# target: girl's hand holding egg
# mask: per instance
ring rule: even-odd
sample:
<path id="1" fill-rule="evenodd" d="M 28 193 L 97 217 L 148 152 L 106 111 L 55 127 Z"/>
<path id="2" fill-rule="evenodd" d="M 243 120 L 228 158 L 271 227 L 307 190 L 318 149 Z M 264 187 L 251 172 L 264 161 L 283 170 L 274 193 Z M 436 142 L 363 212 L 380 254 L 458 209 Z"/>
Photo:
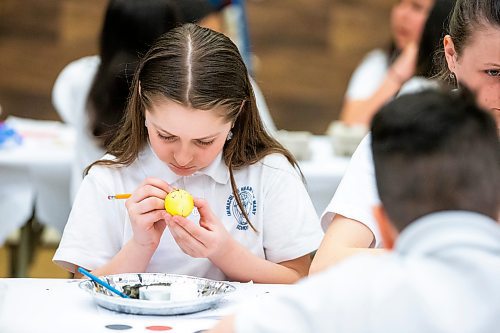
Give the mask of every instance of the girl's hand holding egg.
<path id="1" fill-rule="evenodd" d="M 232 245 L 234 241 L 224 226 L 214 215 L 206 201 L 199 199 L 194 199 L 194 206 L 196 206 L 200 215 L 199 225 L 194 223 L 180 215 L 172 216 L 167 219 L 169 229 L 176 242 L 183 251 L 185 253 L 193 257 L 213 259 L 224 253 L 228 247 Z M 167 206 L 167 201 L 164 205 Z"/>
<path id="2" fill-rule="evenodd" d="M 133 232 L 133 240 L 141 246 L 146 246 L 152 249 L 156 249 L 159 243 L 166 226 L 165 218 L 164 199 L 173 189 L 169 184 L 158 178 L 147 178 L 141 184 L 132 194 L 132 196 L 125 203 L 130 219 Z"/>

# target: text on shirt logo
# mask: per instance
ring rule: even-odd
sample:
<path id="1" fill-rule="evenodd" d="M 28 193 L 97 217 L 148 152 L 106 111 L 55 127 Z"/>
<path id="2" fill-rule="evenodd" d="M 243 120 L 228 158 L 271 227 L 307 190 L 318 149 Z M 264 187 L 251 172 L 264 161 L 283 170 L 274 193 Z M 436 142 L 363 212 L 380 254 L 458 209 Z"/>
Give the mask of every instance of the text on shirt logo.
<path id="1" fill-rule="evenodd" d="M 226 212 L 227 216 L 234 216 L 238 224 L 236 228 L 239 230 L 247 230 L 249 226 L 246 220 L 244 215 L 241 211 L 233 194 L 230 194 L 226 202 Z M 238 192 L 241 201 L 247 215 L 248 216 L 256 214 L 257 204 L 253 190 L 251 186 L 245 186 L 240 188 Z"/>

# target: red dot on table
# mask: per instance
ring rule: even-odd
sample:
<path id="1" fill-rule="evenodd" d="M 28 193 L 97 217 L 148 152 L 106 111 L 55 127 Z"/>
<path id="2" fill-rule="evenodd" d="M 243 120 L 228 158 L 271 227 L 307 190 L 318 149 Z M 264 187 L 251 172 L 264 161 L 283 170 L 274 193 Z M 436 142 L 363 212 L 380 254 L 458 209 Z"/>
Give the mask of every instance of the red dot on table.
<path id="1" fill-rule="evenodd" d="M 172 329 L 172 327 L 167 326 L 163 326 L 157 325 L 155 326 L 147 326 L 146 329 L 153 331 L 167 331 Z"/>

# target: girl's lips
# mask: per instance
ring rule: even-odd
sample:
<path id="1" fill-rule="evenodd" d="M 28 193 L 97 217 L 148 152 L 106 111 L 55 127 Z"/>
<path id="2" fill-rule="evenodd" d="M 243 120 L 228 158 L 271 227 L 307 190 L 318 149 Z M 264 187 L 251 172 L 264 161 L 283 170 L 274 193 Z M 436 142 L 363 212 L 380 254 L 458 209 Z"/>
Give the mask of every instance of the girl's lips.
<path id="1" fill-rule="evenodd" d="M 173 164 L 169 164 L 169 166 L 174 173 L 181 176 L 187 176 L 193 174 L 196 170 L 197 169 L 193 166 L 189 167 L 180 167 Z"/>
<path id="2" fill-rule="evenodd" d="M 195 168 L 192 166 L 184 167 L 178 166 L 174 164 L 172 164 L 170 165 L 177 169 L 182 170 L 189 170 Z"/>
<path id="3" fill-rule="evenodd" d="M 398 37 L 402 38 L 406 38 L 408 37 L 410 33 L 405 29 L 397 29 L 396 34 Z"/>

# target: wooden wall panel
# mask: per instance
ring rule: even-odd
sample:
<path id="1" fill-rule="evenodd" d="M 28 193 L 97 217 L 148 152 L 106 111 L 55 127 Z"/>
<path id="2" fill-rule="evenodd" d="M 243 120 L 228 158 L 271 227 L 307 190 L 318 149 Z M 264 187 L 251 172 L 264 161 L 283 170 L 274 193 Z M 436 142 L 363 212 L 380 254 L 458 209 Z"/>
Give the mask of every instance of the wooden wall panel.
<path id="1" fill-rule="evenodd" d="M 3 110 L 0 119 L 5 119 L 8 115 L 12 115 L 42 119 L 60 119 L 52 107 L 50 97 L 53 84 L 60 70 L 70 61 L 96 52 L 97 34 L 100 28 L 100 23 L 106 0 L 46 0 L 42 1 L 34 0 L 1 0 L 0 11 L 0 74 L 0 102 Z"/>
<path id="2" fill-rule="evenodd" d="M 338 116 L 347 81 L 353 69 L 368 50 L 388 41 L 388 14 L 393 0 L 291 0 L 281 1 L 259 0 L 247 0 L 252 48 L 255 55 L 255 70 L 256 78 L 267 99 L 272 114 L 279 128 L 291 130 L 307 130 L 317 133 L 323 133 L 328 123 Z M 97 42 L 106 0 L 23 0 L 0 0 L 0 103 L 3 108 L 0 120 L 10 114 L 41 119 L 59 119 L 51 105 L 50 96 L 52 85 L 60 70 L 70 61 L 97 52 Z"/>

